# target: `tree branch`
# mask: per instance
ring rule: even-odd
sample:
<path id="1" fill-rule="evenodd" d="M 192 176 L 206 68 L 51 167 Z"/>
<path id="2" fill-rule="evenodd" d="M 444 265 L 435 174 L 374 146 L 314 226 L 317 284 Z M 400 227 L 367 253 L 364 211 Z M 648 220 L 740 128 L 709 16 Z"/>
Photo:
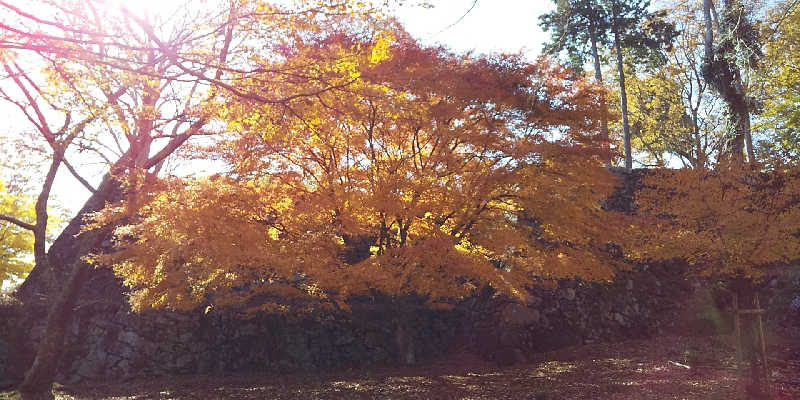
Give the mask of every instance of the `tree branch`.
<path id="1" fill-rule="evenodd" d="M 8 222 L 30 231 L 35 231 L 35 226 L 32 224 L 27 223 L 18 219 L 7 215 L 1 214 L 0 215 L 0 220 Z"/>
<path id="2" fill-rule="evenodd" d="M 97 190 L 87 181 L 81 176 L 77 172 L 69 162 L 64 158 L 61 160 L 73 176 L 87 189 L 92 193 L 96 193 Z"/>

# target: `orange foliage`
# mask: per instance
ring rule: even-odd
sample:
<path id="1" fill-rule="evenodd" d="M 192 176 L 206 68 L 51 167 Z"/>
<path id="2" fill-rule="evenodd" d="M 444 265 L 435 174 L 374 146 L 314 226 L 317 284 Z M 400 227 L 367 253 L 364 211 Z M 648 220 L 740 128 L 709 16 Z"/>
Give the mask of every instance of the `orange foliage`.
<path id="1" fill-rule="evenodd" d="M 693 268 L 691 273 L 701 276 L 758 278 L 770 267 L 785 265 L 800 257 L 800 174 L 796 171 L 775 170 L 761 171 L 754 167 L 722 168 L 716 170 L 672 170 L 655 172 L 645 179 L 645 188 L 638 193 L 638 201 L 645 212 L 651 215 L 659 215 L 638 236 L 641 242 L 633 246 L 637 257 L 649 259 L 684 258 Z"/>
<path id="2" fill-rule="evenodd" d="M 195 151 L 195 156 L 222 159 L 231 169 L 225 176 L 206 179 L 165 179 L 139 193 L 142 201 L 131 224 L 118 228 L 119 251 L 96 259 L 112 265 L 132 289 L 133 306 L 189 308 L 208 303 L 225 305 L 269 300 L 286 301 L 309 299 L 345 308 L 346 296 L 378 291 L 393 295 L 416 293 L 427 297 L 431 303 L 461 298 L 485 283 L 505 294 L 526 301 L 526 286 L 562 278 L 608 279 L 623 265 L 605 249 L 623 231 L 600 205 L 615 187 L 616 180 L 604 166 L 603 144 L 592 141 L 599 116 L 600 90 L 545 58 L 530 65 L 516 56 L 460 57 L 439 48 L 422 48 L 399 28 L 391 25 L 354 34 L 339 32 L 315 35 L 286 53 L 279 67 L 315 65 L 329 80 L 319 86 L 348 82 L 345 90 L 328 91 L 282 106 L 265 106 L 230 97 L 220 114 L 228 123 L 230 132 L 212 145 Z M 297 92 L 290 79 L 285 88 L 273 80 L 262 88 L 265 93 Z M 307 92 L 316 90 L 312 84 L 304 83 Z"/>

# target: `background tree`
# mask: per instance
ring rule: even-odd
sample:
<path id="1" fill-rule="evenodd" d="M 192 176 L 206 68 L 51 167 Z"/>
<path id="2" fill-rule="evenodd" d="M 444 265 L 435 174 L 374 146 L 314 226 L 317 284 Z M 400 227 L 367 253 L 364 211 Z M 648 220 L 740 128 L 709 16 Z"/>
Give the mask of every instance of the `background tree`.
<path id="1" fill-rule="evenodd" d="M 632 144 L 635 150 L 640 152 L 654 164 L 667 165 L 670 160 L 679 160 L 684 167 L 698 168 L 711 167 L 714 163 L 723 143 L 722 117 L 718 99 L 702 76 L 703 48 L 701 40 L 703 30 L 701 5 L 691 1 L 678 1 L 665 5 L 666 18 L 675 25 L 679 33 L 671 50 L 666 53 L 666 63 L 645 68 L 637 74 L 628 71 L 628 92 L 632 130 Z"/>
<path id="2" fill-rule="evenodd" d="M 797 106 L 800 101 L 800 89 L 798 85 L 800 78 L 798 47 L 800 49 L 800 10 L 797 2 L 787 1 L 775 5 L 770 11 L 770 21 L 764 29 L 765 33 L 766 52 L 759 73 L 759 80 L 764 83 L 763 94 L 764 111 L 760 116 L 755 129 L 766 133 L 767 139 L 760 143 L 765 159 L 776 158 L 782 163 L 795 163 L 800 157 L 800 113 Z"/>
<path id="3" fill-rule="evenodd" d="M 650 5 L 649 1 L 624 2 L 615 0 L 601 1 L 557 1 L 557 10 L 542 17 L 541 22 L 545 31 L 554 28 L 552 35 L 553 43 L 545 48 L 551 52 L 566 51 L 573 62 L 582 59 L 581 55 L 585 53 L 577 43 L 585 43 L 585 35 L 589 35 L 596 72 L 600 69 L 597 44 L 604 44 L 613 48 L 616 55 L 616 64 L 620 94 L 625 163 L 626 169 L 630 170 L 632 166 L 631 142 L 623 57 L 623 50 L 630 51 L 637 63 L 649 63 L 662 58 L 661 51 L 670 49 L 672 40 L 677 34 L 673 25 L 665 20 L 663 12 L 651 13 L 648 9 Z M 596 77 L 601 81 L 601 75 L 595 72 Z M 598 40 L 593 39 L 596 31 Z"/>
<path id="4" fill-rule="evenodd" d="M 743 75 L 756 67 L 762 53 L 759 33 L 750 18 L 753 10 L 739 0 L 726 1 L 718 17 L 712 0 L 704 0 L 703 7 L 705 28 L 704 41 L 704 60 L 702 70 L 704 78 L 724 101 L 726 108 L 726 145 L 721 156 L 735 162 L 743 161 L 745 146 L 750 163 L 755 161 L 750 126 L 750 114 L 754 108 L 754 101 L 747 93 Z"/>

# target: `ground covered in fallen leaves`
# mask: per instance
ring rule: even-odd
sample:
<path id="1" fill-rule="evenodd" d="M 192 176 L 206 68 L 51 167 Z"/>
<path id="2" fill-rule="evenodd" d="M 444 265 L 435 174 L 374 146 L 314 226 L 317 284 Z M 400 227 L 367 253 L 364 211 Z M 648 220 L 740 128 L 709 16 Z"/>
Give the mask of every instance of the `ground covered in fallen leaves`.
<path id="1" fill-rule="evenodd" d="M 533 399 L 541 400 L 566 399 L 748 399 L 748 386 L 753 383 L 735 369 L 735 351 L 728 336 L 689 337 L 668 336 L 609 344 L 592 344 L 532 355 L 530 362 L 501 368 L 468 355 L 458 356 L 436 363 L 410 368 L 353 369 L 334 373 L 277 375 L 195 376 L 161 378 L 102 385 L 59 387 L 57 398 L 64 399 Z M 769 347 L 771 366 L 770 379 L 771 399 L 800 399 L 800 334 L 773 339 Z"/>

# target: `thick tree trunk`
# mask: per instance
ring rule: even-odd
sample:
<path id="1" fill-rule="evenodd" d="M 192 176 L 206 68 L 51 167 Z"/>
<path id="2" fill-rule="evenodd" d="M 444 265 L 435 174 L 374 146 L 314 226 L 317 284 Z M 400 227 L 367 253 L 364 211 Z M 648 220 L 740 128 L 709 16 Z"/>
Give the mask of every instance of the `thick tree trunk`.
<path id="1" fill-rule="evenodd" d="M 618 71 L 621 100 L 622 118 L 624 140 L 625 160 L 625 167 L 627 171 L 631 171 L 632 167 L 632 160 L 631 137 L 629 123 L 628 119 L 627 100 L 623 60 L 620 43 L 619 36 L 616 32 L 614 36 L 615 43 L 614 43 L 617 59 L 617 67 Z"/>
<path id="2" fill-rule="evenodd" d="M 704 39 L 704 57 L 702 73 L 705 80 L 718 93 L 725 103 L 728 115 L 727 128 L 727 138 L 725 146 L 720 155 L 720 160 L 732 164 L 738 164 L 743 161 L 746 140 L 748 144 L 748 158 L 754 162 L 754 157 L 750 135 L 750 109 L 744 87 L 741 80 L 741 73 L 738 67 L 726 58 L 725 54 L 720 54 L 718 50 L 714 48 L 714 36 L 712 16 L 713 6 L 712 0 L 704 0 L 703 5 L 705 30 Z M 725 29 L 718 22 L 717 29 Z"/>

